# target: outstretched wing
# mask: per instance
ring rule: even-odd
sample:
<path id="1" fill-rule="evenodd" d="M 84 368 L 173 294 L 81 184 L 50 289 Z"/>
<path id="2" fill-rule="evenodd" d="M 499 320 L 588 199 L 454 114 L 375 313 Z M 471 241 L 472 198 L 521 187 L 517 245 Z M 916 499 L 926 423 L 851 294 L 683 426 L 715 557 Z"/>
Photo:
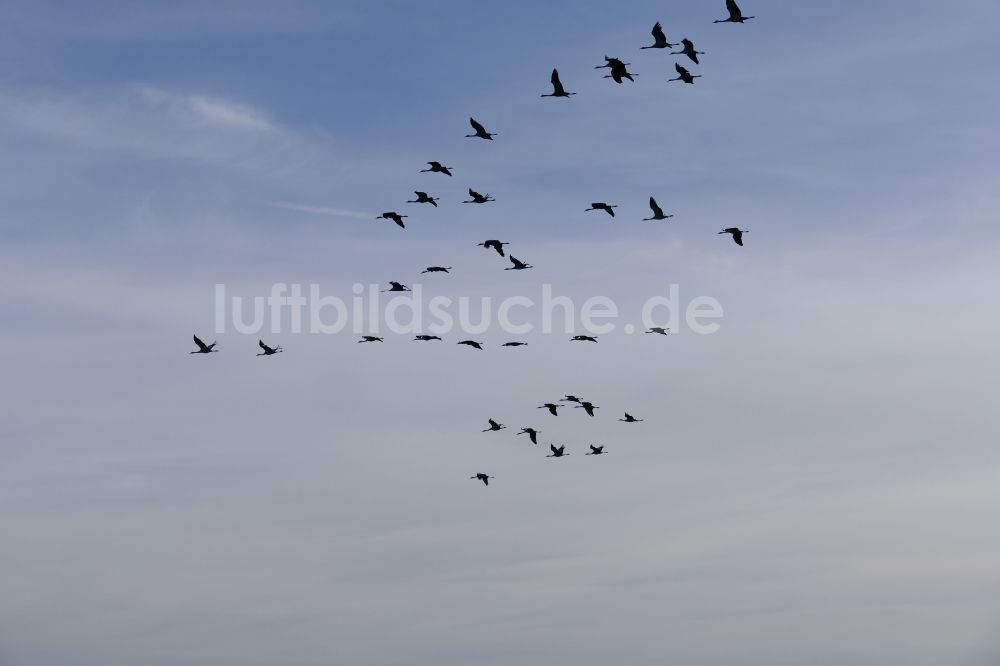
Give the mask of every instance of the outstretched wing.
<path id="1" fill-rule="evenodd" d="M 738 19 L 742 17 L 741 11 L 737 4 L 734 0 L 726 0 L 726 6 L 729 13 L 731 19 Z"/>
<path id="2" fill-rule="evenodd" d="M 559 76 L 557 69 L 553 69 L 551 77 L 551 82 L 554 89 L 554 93 L 560 95 L 566 92 L 565 91 L 561 82 Z"/>
<path id="3" fill-rule="evenodd" d="M 470 117 L 469 121 L 472 127 L 477 133 L 481 133 L 485 134 L 486 131 L 483 125 L 478 122 L 473 118 Z"/>
<path id="4" fill-rule="evenodd" d="M 208 347 L 197 335 L 193 335 L 193 340 L 200 350 L 207 351 Z"/>
<path id="5" fill-rule="evenodd" d="M 660 22 L 656 22 L 651 32 L 652 35 L 656 41 L 657 44 L 664 43 L 666 42 L 666 38 L 661 25 Z"/>
<path id="6" fill-rule="evenodd" d="M 653 197 L 650 197 L 649 201 L 649 205 L 655 217 L 659 217 L 663 215 L 663 212 Z"/>

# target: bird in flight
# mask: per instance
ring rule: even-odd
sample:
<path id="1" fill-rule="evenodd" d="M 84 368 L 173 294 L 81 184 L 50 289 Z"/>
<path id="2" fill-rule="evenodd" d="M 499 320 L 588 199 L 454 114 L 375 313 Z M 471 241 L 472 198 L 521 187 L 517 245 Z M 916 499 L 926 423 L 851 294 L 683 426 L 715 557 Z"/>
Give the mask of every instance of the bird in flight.
<path id="1" fill-rule="evenodd" d="M 474 476 L 470 477 L 470 479 L 481 480 L 487 487 L 489 484 L 489 479 L 496 478 L 482 473 L 478 473 Z"/>
<path id="2" fill-rule="evenodd" d="M 487 432 L 498 431 L 507 427 L 503 424 L 501 424 L 492 419 L 488 419 L 490 427 L 481 432 Z"/>
<path id="3" fill-rule="evenodd" d="M 690 39 L 684 38 L 682 41 L 683 49 L 678 52 L 672 52 L 671 55 L 685 55 L 695 63 L 700 64 L 697 55 L 704 55 L 704 52 L 696 51 L 693 43 Z"/>
<path id="4" fill-rule="evenodd" d="M 475 348 L 479 350 L 483 350 L 482 343 L 470 340 L 465 340 L 456 343 L 460 345 L 464 345 Z"/>
<path id="5" fill-rule="evenodd" d="M 581 399 L 573 395 L 567 395 L 559 401 L 563 402 L 563 401 L 567 402 L 574 402 L 579 404 L 583 404 L 582 403 Z"/>
<path id="6" fill-rule="evenodd" d="M 654 45 L 640 47 L 640 50 L 645 49 L 661 49 L 675 46 L 668 42 L 660 22 L 656 22 L 651 32 L 651 33 L 654 38 Z"/>
<path id="7" fill-rule="evenodd" d="M 668 328 L 658 327 L 651 327 L 644 333 L 649 334 L 653 334 L 668 335 L 667 331 L 669 330 Z"/>
<path id="8" fill-rule="evenodd" d="M 410 200 L 405 203 L 429 203 L 436 207 L 437 207 L 437 202 L 440 198 L 429 196 L 426 192 L 418 191 L 413 191 L 417 197 L 415 200 Z"/>
<path id="9" fill-rule="evenodd" d="M 452 267 L 431 266 L 422 271 L 421 270 L 421 274 L 438 272 L 449 273 Z"/>
<path id="10" fill-rule="evenodd" d="M 513 265 L 504 269 L 505 270 L 521 270 L 533 268 L 533 266 L 522 261 L 510 254 L 509 259 Z"/>
<path id="11" fill-rule="evenodd" d="M 529 344 L 527 343 L 517 341 L 513 341 L 511 342 L 507 342 L 502 345 L 504 347 L 513 347 L 526 346 Z"/>
<path id="12" fill-rule="evenodd" d="M 382 337 L 367 335 L 362 335 L 362 339 L 358 340 L 358 343 L 379 342 L 384 342 L 384 339 Z"/>
<path id="13" fill-rule="evenodd" d="M 617 207 L 617 205 L 609 205 L 603 202 L 595 202 L 591 204 L 591 208 L 586 209 L 585 212 L 589 211 L 598 210 L 602 210 L 609 214 L 612 217 L 616 217 L 613 209 Z"/>
<path id="14" fill-rule="evenodd" d="M 517 435 L 524 434 L 528 434 L 530 440 L 533 444 L 537 445 L 537 435 L 542 431 L 538 431 L 530 427 L 526 427 L 521 430 Z"/>
<path id="15" fill-rule="evenodd" d="M 643 221 L 658 220 L 665 220 L 674 217 L 674 214 L 665 215 L 661 207 L 660 207 L 653 196 L 649 197 L 649 206 L 653 214 L 652 218 L 643 218 Z"/>
<path id="16" fill-rule="evenodd" d="M 484 195 L 477 192 L 470 188 L 468 191 L 471 198 L 472 199 L 461 202 L 463 203 L 473 203 L 480 204 L 488 202 L 495 201 L 495 199 L 488 194 Z"/>
<path id="17" fill-rule="evenodd" d="M 577 93 L 573 92 L 566 92 L 560 80 L 557 69 L 553 69 L 550 80 L 553 87 L 553 93 L 539 95 L 542 97 L 568 97 Z"/>
<path id="18" fill-rule="evenodd" d="M 411 291 L 410 288 L 403 284 L 395 281 L 390 281 L 391 288 L 387 290 L 382 290 L 382 293 L 391 292 L 407 292 Z"/>
<path id="19" fill-rule="evenodd" d="M 557 410 L 563 405 L 559 405 L 552 403 L 545 403 L 537 408 L 543 409 L 547 409 L 553 416 L 558 416 Z"/>
<path id="20" fill-rule="evenodd" d="M 279 346 L 271 347 L 267 345 L 261 340 L 259 340 L 259 346 L 262 350 L 262 353 L 257 354 L 257 356 L 268 356 L 283 352 L 283 349 Z"/>
<path id="21" fill-rule="evenodd" d="M 218 342 L 214 342 L 207 346 L 197 335 L 193 335 L 193 340 L 199 350 L 190 352 L 192 354 L 205 354 L 220 351 L 215 348 Z"/>
<path id="22" fill-rule="evenodd" d="M 505 257 L 503 246 L 510 244 L 506 242 L 502 242 L 498 240 L 488 240 L 484 242 L 476 245 L 481 246 L 487 249 L 493 248 L 501 257 Z"/>
<path id="23" fill-rule="evenodd" d="M 595 415 L 594 410 L 600 408 L 585 400 L 574 408 L 583 408 L 588 415 L 592 417 Z"/>
<path id="24" fill-rule="evenodd" d="M 487 132 L 484 126 L 473 118 L 469 117 L 470 124 L 475 132 L 474 134 L 464 135 L 468 138 L 480 138 L 488 140 L 493 140 L 493 136 L 498 135 L 495 133 L 491 133 Z"/>
<path id="25" fill-rule="evenodd" d="M 390 212 L 385 212 L 375 219 L 384 219 L 391 220 L 397 224 L 400 227 L 405 229 L 405 225 L 402 219 L 408 217 L 407 215 L 401 215 L 393 211 L 388 211 Z"/>
<path id="26" fill-rule="evenodd" d="M 606 63 L 600 66 L 596 66 L 595 69 L 606 68 L 610 68 L 611 73 L 603 78 L 612 78 L 616 83 L 621 84 L 624 78 L 634 82 L 634 78 L 635 74 L 627 71 L 627 66 L 631 63 L 625 63 L 617 58 L 610 58 L 605 56 Z"/>
<path id="27" fill-rule="evenodd" d="M 588 445 L 591 450 L 590 452 L 584 455 L 602 455 L 604 452 L 604 446 Z"/>
<path id="28" fill-rule="evenodd" d="M 449 176 L 453 176 L 449 168 L 436 161 L 431 161 L 426 163 L 430 166 L 430 168 L 421 170 L 420 172 L 426 172 L 443 173 Z"/>
<path id="29" fill-rule="evenodd" d="M 565 455 L 570 455 L 564 453 L 565 445 L 558 447 L 557 448 L 554 444 L 550 444 L 550 449 L 552 453 L 545 457 L 562 457 Z"/>
<path id="30" fill-rule="evenodd" d="M 743 239 L 742 237 L 744 233 L 749 233 L 749 230 L 742 230 L 738 228 L 734 227 L 735 228 L 727 228 L 717 233 L 721 234 L 725 234 L 727 233 L 731 234 L 734 241 L 738 246 L 743 246 Z"/>
<path id="31" fill-rule="evenodd" d="M 729 14 L 729 18 L 713 21 L 713 23 L 722 23 L 726 22 L 743 23 L 747 20 L 755 18 L 754 16 L 744 16 L 741 11 L 735 0 L 726 0 L 726 7 Z"/>
<path id="32" fill-rule="evenodd" d="M 636 422 L 642 422 L 642 419 L 637 419 L 625 411 L 624 418 L 618 420 L 621 422 L 633 423 Z"/>
<path id="33" fill-rule="evenodd" d="M 679 64 L 675 64 L 675 69 L 678 73 L 679 76 L 672 79 L 668 79 L 668 81 L 676 81 L 680 80 L 688 84 L 693 84 L 695 78 L 701 78 L 701 75 L 691 75 L 687 69 Z"/>
<path id="34" fill-rule="evenodd" d="M 588 341 L 592 342 L 597 343 L 598 341 L 596 336 L 576 335 L 571 338 L 571 341 Z"/>
<path id="35" fill-rule="evenodd" d="M 441 340 L 440 336 L 420 334 L 415 336 L 414 341 L 422 341 Z"/>

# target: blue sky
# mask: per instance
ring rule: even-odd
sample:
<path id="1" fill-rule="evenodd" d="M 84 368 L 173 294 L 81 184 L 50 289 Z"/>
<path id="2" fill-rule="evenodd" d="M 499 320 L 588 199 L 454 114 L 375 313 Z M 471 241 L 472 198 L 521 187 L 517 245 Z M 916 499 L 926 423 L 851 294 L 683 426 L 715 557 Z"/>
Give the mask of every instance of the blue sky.
<path id="1" fill-rule="evenodd" d="M 0 663 L 18 666 L 412 664 L 680 664 L 685 665 L 996 664 L 1000 542 L 988 509 L 1000 499 L 995 400 L 998 170 L 996 3 L 743 1 L 746 25 L 713 25 L 723 2 L 679 3 L 266 3 L 8 2 L 0 10 L 0 354 L 0 531 Z M 726 309 L 717 335 L 608 336 L 592 348 L 537 334 L 511 357 L 491 330 L 486 353 L 389 338 L 383 347 L 357 345 L 353 336 L 271 335 L 287 352 L 278 358 L 254 359 L 256 339 L 227 332 L 216 356 L 188 356 L 191 333 L 212 337 L 214 284 L 249 297 L 277 282 L 317 283 L 345 295 L 354 283 L 418 282 L 420 269 L 454 265 L 455 275 L 422 280 L 427 291 L 452 295 L 536 295 L 542 282 L 569 296 L 611 296 L 627 314 L 676 283 L 685 297 L 712 296 Z M 646 49 L 654 21 L 705 50 L 696 86 L 668 83 L 676 57 Z M 577 454 L 556 462 L 511 434 L 480 434 L 490 416 L 514 426 L 533 425 Z M 598 418 L 540 419 L 536 405 L 567 393 L 586 395 L 603 408 Z M 507 239 L 536 269 L 509 273 L 475 242 Z M 630 61 L 638 81 L 617 87 L 592 68 L 607 54 Z M 576 98 L 540 100 L 554 66 Z M 650 194 L 677 217 L 664 224 L 640 223 Z M 493 144 L 464 138 L 470 114 L 500 134 Z M 404 204 L 416 188 L 443 197 L 440 210 Z M 406 232 L 370 218 L 392 208 L 410 214 Z M 470 186 L 497 196 L 488 207 L 458 205 Z M 417 172 L 432 158 L 456 167 L 454 180 Z M 615 222 L 582 210 L 600 199 L 620 205 Z M 752 229 L 742 249 L 715 232 L 736 225 Z M 603 460 L 579 455 L 591 440 L 609 447 Z M 487 490 L 467 479 L 479 470 L 498 477 Z M 647 420 L 632 427 L 614 421 L 625 409 Z"/>

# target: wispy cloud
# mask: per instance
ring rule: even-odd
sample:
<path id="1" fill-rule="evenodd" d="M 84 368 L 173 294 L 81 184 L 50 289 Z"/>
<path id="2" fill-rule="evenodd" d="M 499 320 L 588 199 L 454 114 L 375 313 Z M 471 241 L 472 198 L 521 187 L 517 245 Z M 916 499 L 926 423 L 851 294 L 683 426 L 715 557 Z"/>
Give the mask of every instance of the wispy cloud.
<path id="1" fill-rule="evenodd" d="M 371 213 L 330 207 L 305 205 L 286 202 L 273 202 L 269 204 L 275 208 L 313 214 L 337 217 L 345 217 L 359 219 L 371 219 L 375 216 Z"/>

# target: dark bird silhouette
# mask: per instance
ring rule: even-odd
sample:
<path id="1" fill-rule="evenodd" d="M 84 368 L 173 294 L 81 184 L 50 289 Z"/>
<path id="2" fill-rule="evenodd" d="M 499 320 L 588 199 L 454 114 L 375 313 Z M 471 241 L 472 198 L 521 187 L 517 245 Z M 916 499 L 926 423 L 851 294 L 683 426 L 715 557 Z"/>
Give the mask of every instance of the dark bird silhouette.
<path id="1" fill-rule="evenodd" d="M 489 484 L 489 479 L 496 478 L 482 473 L 478 473 L 474 476 L 470 477 L 470 479 L 479 480 L 483 482 L 487 487 Z"/>
<path id="2" fill-rule="evenodd" d="M 440 336 L 420 334 L 415 336 L 414 341 L 422 341 L 441 340 Z"/>
<path id="3" fill-rule="evenodd" d="M 511 341 L 513 342 L 508 342 L 503 344 L 502 346 L 505 347 L 513 347 L 526 346 L 529 344 L 527 343 L 516 341 Z"/>
<path id="4" fill-rule="evenodd" d="M 735 228 L 727 228 L 717 233 L 721 234 L 725 234 L 727 233 L 731 234 L 734 241 L 738 246 L 743 246 L 743 239 L 742 237 L 744 233 L 749 233 L 749 230 L 743 230 L 733 227 Z"/>
<path id="5" fill-rule="evenodd" d="M 684 38 L 682 41 L 683 49 L 678 52 L 672 52 L 671 55 L 685 55 L 695 63 L 700 64 L 697 55 L 704 55 L 704 52 L 696 51 L 693 43 L 690 39 Z"/>
<path id="6" fill-rule="evenodd" d="M 488 194 L 484 195 L 479 193 L 475 191 L 470 188 L 468 191 L 471 198 L 472 199 L 461 202 L 463 203 L 473 203 L 480 204 L 488 202 L 495 201 L 495 199 Z"/>
<path id="7" fill-rule="evenodd" d="M 283 349 L 279 346 L 271 347 L 267 345 L 261 340 L 259 340 L 259 346 L 262 350 L 262 353 L 256 355 L 259 356 L 268 356 L 283 352 Z"/>
<path id="8" fill-rule="evenodd" d="M 658 327 L 651 327 L 644 333 L 651 334 L 655 334 L 668 335 L 667 331 L 669 330 L 668 328 Z"/>
<path id="9" fill-rule="evenodd" d="M 637 419 L 625 411 L 624 418 L 618 420 L 621 422 L 633 423 L 636 422 L 642 422 L 642 419 Z"/>
<path id="10" fill-rule="evenodd" d="M 431 167 L 420 171 L 420 172 L 424 172 L 443 173 L 449 176 L 453 175 L 450 170 L 450 167 L 447 167 L 436 161 L 431 161 L 426 163 Z"/>
<path id="11" fill-rule="evenodd" d="M 510 254 L 509 259 L 513 265 L 504 269 L 505 270 L 521 270 L 533 268 L 533 266 L 522 261 Z"/>
<path id="12" fill-rule="evenodd" d="M 576 408 L 583 408 L 588 415 L 592 417 L 595 415 L 594 410 L 600 408 L 587 401 L 585 401 L 575 407 Z"/>
<path id="13" fill-rule="evenodd" d="M 401 283 L 393 281 L 390 281 L 391 288 L 387 290 L 382 290 L 382 293 L 391 292 L 407 292 L 412 291 L 407 286 Z"/>
<path id="14" fill-rule="evenodd" d="M 192 354 L 205 354 L 220 351 L 215 348 L 218 342 L 214 342 L 207 346 L 197 335 L 193 335 L 193 340 L 199 350 L 190 352 Z"/>
<path id="15" fill-rule="evenodd" d="M 563 405 L 559 405 L 552 403 L 545 403 L 537 408 L 543 409 L 547 409 L 553 416 L 558 416 L 557 410 Z"/>
<path id="16" fill-rule="evenodd" d="M 663 211 L 654 198 L 650 196 L 649 201 L 649 206 L 653 214 L 652 218 L 643 218 L 643 221 L 658 220 L 665 220 L 674 217 L 674 214 L 664 215 Z"/>
<path id="17" fill-rule="evenodd" d="M 645 49 L 660 49 L 672 47 L 675 45 L 668 42 L 660 22 L 656 22 L 652 29 L 651 33 L 654 38 L 654 45 L 640 47 L 640 50 Z"/>
<path id="18" fill-rule="evenodd" d="M 484 126 L 473 118 L 470 117 L 470 124 L 475 132 L 474 134 L 466 135 L 466 138 L 480 138 L 488 140 L 493 140 L 492 137 L 498 135 L 495 133 L 491 133 L 487 132 Z"/>
<path id="19" fill-rule="evenodd" d="M 726 0 L 726 7 L 729 14 L 729 18 L 713 21 L 713 23 L 722 23 L 726 22 L 741 23 L 756 17 L 753 16 L 743 16 L 741 11 L 735 0 Z"/>
<path id="20" fill-rule="evenodd" d="M 492 419 L 488 419 L 490 427 L 481 432 L 487 432 L 498 431 L 507 427 L 503 424 L 501 424 Z"/>
<path id="21" fill-rule="evenodd" d="M 627 71 L 627 66 L 631 63 L 625 63 L 617 58 L 610 58 L 605 56 L 606 63 L 600 66 L 596 66 L 595 69 L 606 68 L 610 68 L 611 73 L 603 78 L 612 78 L 616 83 L 620 84 L 626 78 L 634 82 L 634 78 L 635 74 Z"/>
<path id="22" fill-rule="evenodd" d="M 571 341 L 588 341 L 592 342 L 597 343 L 598 341 L 596 336 L 576 335 L 571 338 Z"/>
<path id="23" fill-rule="evenodd" d="M 453 268 L 451 267 L 432 266 L 427 268 L 423 271 L 421 271 L 421 274 L 428 273 L 440 272 L 447 273 Z"/>
<path id="24" fill-rule="evenodd" d="M 579 398 L 573 395 L 567 395 L 559 401 L 574 402 L 580 404 L 582 404 L 583 401 Z"/>
<path id="25" fill-rule="evenodd" d="M 528 434 L 530 440 L 533 444 L 537 445 L 537 435 L 542 431 L 538 431 L 533 428 L 527 427 L 522 429 L 518 434 Z"/>
<path id="26" fill-rule="evenodd" d="M 604 454 L 604 445 L 600 446 L 588 445 L 591 450 L 590 452 L 584 455 L 600 455 Z"/>
<path id="27" fill-rule="evenodd" d="M 417 199 L 408 201 L 405 203 L 429 203 L 436 207 L 437 207 L 437 202 L 440 198 L 429 196 L 426 192 L 418 191 L 413 191 L 417 197 Z"/>
<path id="28" fill-rule="evenodd" d="M 564 453 L 565 445 L 558 447 L 557 448 L 554 444 L 550 444 L 550 449 L 552 453 L 545 457 L 562 457 L 565 455 L 570 455 Z"/>
<path id="29" fill-rule="evenodd" d="M 568 97 L 577 93 L 573 92 L 566 92 L 560 80 L 557 69 L 553 69 L 550 80 L 553 87 L 553 93 L 539 95 L 542 97 Z"/>
<path id="30" fill-rule="evenodd" d="M 479 350 L 483 350 L 482 343 L 470 340 L 463 340 L 456 344 L 469 346 L 475 348 Z"/>
<path id="31" fill-rule="evenodd" d="M 384 213 L 375 219 L 384 219 L 391 220 L 397 224 L 400 227 L 405 229 L 405 225 L 402 219 L 408 217 L 407 215 L 401 215 L 393 211 L 384 212 Z"/>
<path id="32" fill-rule="evenodd" d="M 362 339 L 358 340 L 358 343 L 379 342 L 384 342 L 384 339 L 382 337 L 366 335 L 362 335 Z"/>
<path id="33" fill-rule="evenodd" d="M 615 213 L 613 209 L 617 207 L 617 205 L 609 205 L 603 202 L 595 202 L 591 204 L 591 208 L 586 209 L 585 212 L 589 211 L 598 210 L 602 210 L 609 214 L 611 217 L 615 217 Z"/>
<path id="34" fill-rule="evenodd" d="M 701 75 L 691 75 L 688 70 L 679 64 L 675 64 L 675 70 L 678 72 L 679 76 L 672 79 L 668 79 L 668 81 L 676 81 L 680 80 L 688 84 L 693 84 L 695 78 L 701 78 Z"/>
<path id="35" fill-rule="evenodd" d="M 477 244 L 477 246 L 481 246 L 487 249 L 493 249 L 502 257 L 506 256 L 502 246 L 509 245 L 510 244 L 506 242 L 502 242 L 498 240 L 487 240 L 487 241 Z"/>

